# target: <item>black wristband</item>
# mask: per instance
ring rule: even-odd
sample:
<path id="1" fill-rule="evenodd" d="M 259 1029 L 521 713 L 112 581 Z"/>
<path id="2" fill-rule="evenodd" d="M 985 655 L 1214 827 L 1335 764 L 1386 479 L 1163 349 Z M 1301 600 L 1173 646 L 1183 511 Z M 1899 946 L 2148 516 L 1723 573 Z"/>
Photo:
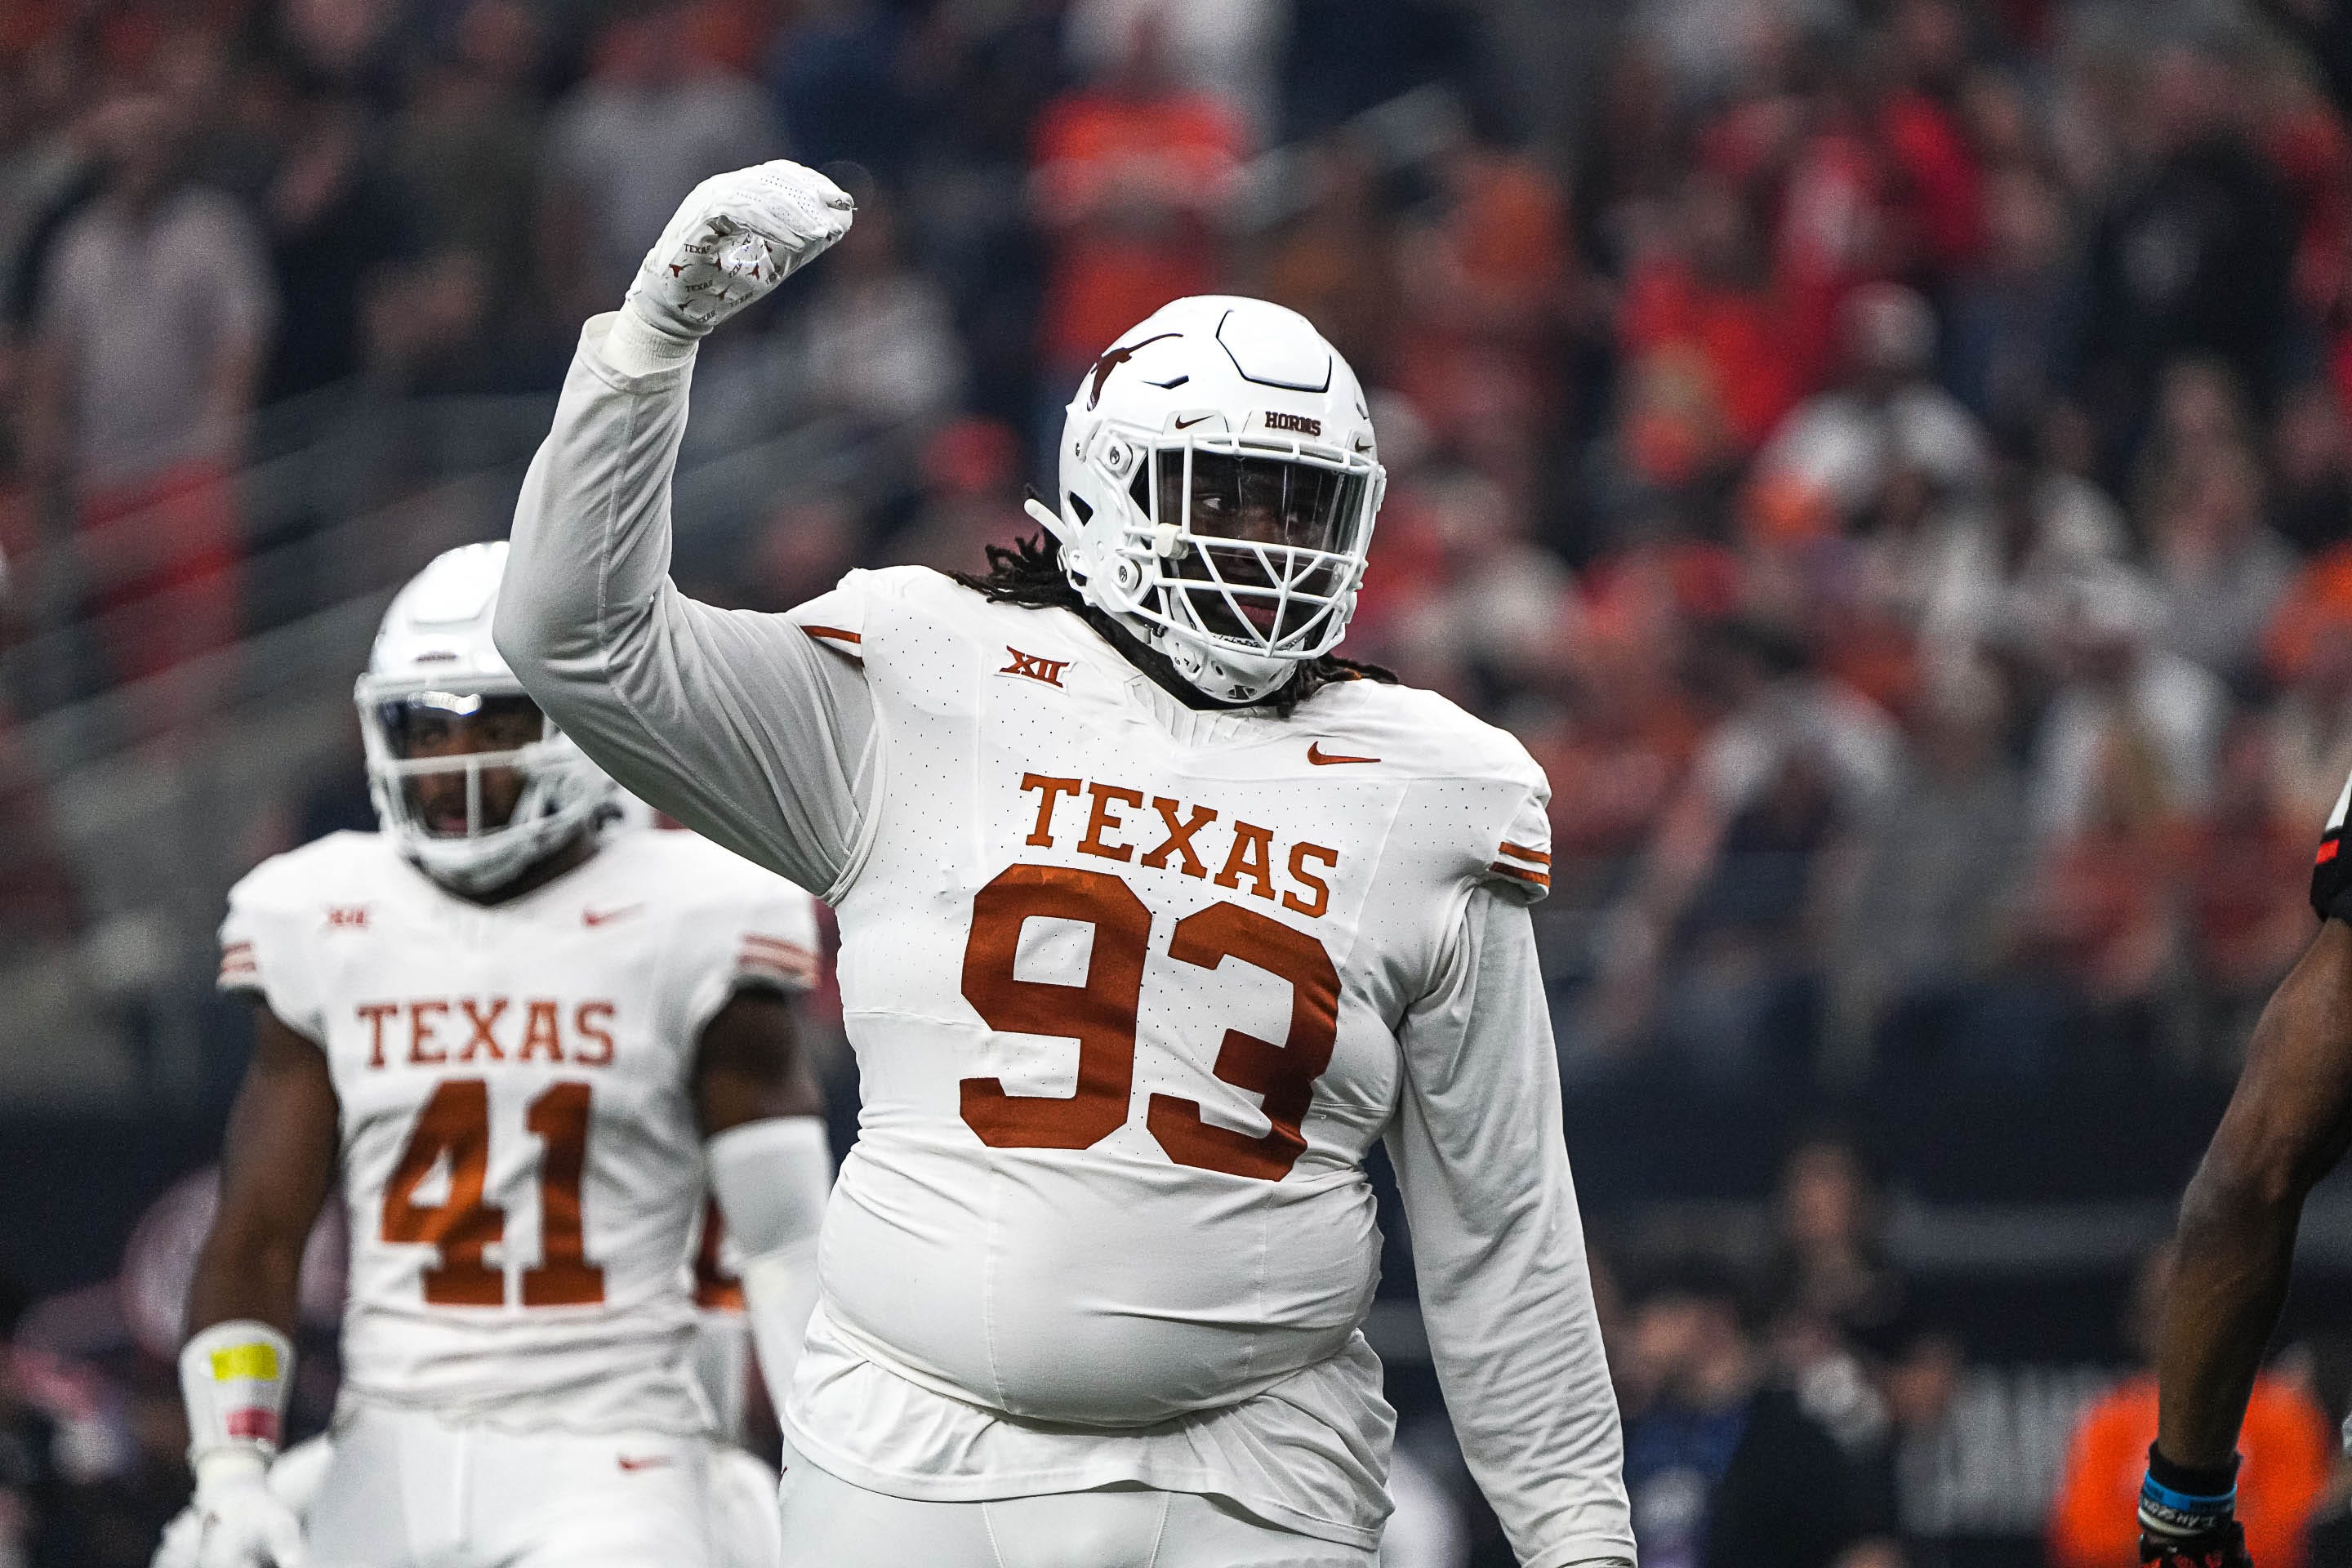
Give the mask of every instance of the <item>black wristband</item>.
<path id="1" fill-rule="evenodd" d="M 2166 1458 L 2153 1441 L 2148 1449 L 2148 1474 L 2161 1485 L 2172 1491 L 2197 1496 L 2218 1496 L 2234 1491 L 2241 1457 L 2233 1452 L 2225 1467 L 2194 1468 L 2179 1465 Z"/>

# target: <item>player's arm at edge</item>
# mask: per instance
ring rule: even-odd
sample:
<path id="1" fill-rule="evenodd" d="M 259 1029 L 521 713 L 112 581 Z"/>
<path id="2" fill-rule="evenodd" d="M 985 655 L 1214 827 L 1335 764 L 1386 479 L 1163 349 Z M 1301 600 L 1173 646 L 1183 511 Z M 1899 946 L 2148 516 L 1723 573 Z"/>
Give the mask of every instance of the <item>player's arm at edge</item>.
<path id="1" fill-rule="evenodd" d="M 179 1368 L 189 1422 L 204 1561 L 272 1562 L 288 1568 L 305 1561 L 298 1519 L 265 1485 L 268 1467 L 282 1439 L 285 1407 L 292 1376 L 301 1261 L 311 1228 L 334 1181 L 339 1141 L 339 1103 L 323 1051 L 263 1005 L 256 1007 L 256 1047 L 223 1136 L 219 1207 L 197 1258 L 188 1304 L 189 1334 Z"/>
<path id="2" fill-rule="evenodd" d="M 834 1174 L 822 1096 L 799 1043 L 793 1004 L 776 989 L 741 988 L 706 1025 L 698 1047 L 695 1088 L 711 1192 L 742 1256 L 740 1272 L 751 1332 L 771 1400 L 780 1413 L 816 1297 L 818 1234 Z"/>
<path id="3" fill-rule="evenodd" d="M 2178 1260 L 2161 1325 L 2158 1351 L 2160 1412 L 2156 1454 L 2190 1481 L 2233 1475 L 2237 1436 L 2263 1355 L 2286 1293 L 2301 1210 L 2311 1189 L 2340 1160 L 2352 1138 L 2352 925 L 2328 919 L 2263 1010 L 2231 1102 L 2183 1200 L 2177 1231 Z"/>
<path id="4" fill-rule="evenodd" d="M 1405 1085 L 1385 1141 L 1403 1199 L 1433 1355 L 1470 1466 L 1526 1568 L 1634 1561 L 1617 1409 L 1601 1342 L 1564 1136 L 1557 1061 L 1529 914 L 1520 902 L 1482 889 L 1472 894 L 1438 984 L 1405 1020 Z"/>
<path id="5" fill-rule="evenodd" d="M 210 1231 L 197 1256 L 187 1310 L 191 1335 L 234 1320 L 254 1320 L 289 1338 L 297 1324 L 299 1269 L 309 1236 L 334 1180 L 339 1134 L 339 1102 L 323 1051 L 262 1005 L 255 1005 L 256 1047 L 226 1124 L 222 1151 L 220 1200 Z"/>

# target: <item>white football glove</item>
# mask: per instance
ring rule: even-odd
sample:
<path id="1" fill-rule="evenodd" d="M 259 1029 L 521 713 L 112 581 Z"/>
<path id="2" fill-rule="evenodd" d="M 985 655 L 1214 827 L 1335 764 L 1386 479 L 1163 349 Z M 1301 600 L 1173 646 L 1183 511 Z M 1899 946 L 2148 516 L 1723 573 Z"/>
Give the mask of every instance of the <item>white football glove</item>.
<path id="1" fill-rule="evenodd" d="M 673 216 L 627 291 L 623 315 L 689 344 L 766 294 L 785 278 L 820 255 L 848 231 L 854 210 L 853 199 L 827 177 L 801 164 L 779 160 L 715 176 L 696 186 Z"/>
<path id="2" fill-rule="evenodd" d="M 157 1550 L 151 1561 L 151 1568 L 197 1568 L 204 1531 L 204 1516 L 192 1503 L 181 1510 L 165 1527 Z"/>
<path id="3" fill-rule="evenodd" d="M 299 1517 L 305 1517 L 323 1485 L 333 1457 L 331 1437 L 321 1433 L 278 1455 L 268 1466 L 266 1481 L 270 1493 Z M 150 1568 L 198 1568 L 208 1514 L 192 1500 L 167 1526 Z"/>
<path id="4" fill-rule="evenodd" d="M 205 1456 L 194 1501 L 166 1530 L 153 1562 L 153 1568 L 307 1568 L 309 1558 L 300 1521 L 293 1508 L 271 1489 L 259 1454 L 225 1453 Z"/>

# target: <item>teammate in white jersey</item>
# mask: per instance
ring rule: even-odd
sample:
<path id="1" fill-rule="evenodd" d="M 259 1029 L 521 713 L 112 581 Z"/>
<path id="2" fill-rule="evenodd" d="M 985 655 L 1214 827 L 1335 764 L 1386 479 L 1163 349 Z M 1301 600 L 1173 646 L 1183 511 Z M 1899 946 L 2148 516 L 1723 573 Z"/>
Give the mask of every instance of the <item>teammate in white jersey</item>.
<path id="1" fill-rule="evenodd" d="M 695 835 L 614 826 L 614 788 L 524 695 L 489 641 L 506 545 L 445 553 L 394 598 L 357 692 L 380 833 L 338 833 L 262 864 L 230 893 L 220 984 L 257 999 L 257 1050 L 225 1136 L 221 1205 L 195 1270 L 182 1375 L 191 1426 L 202 1568 L 299 1563 L 308 1558 L 338 1565 L 714 1565 L 740 1555 L 711 1538 L 714 1413 L 695 1382 L 692 1259 L 709 1181 L 739 1247 L 753 1331 L 780 1394 L 814 1292 L 814 1234 L 832 1173 L 817 1094 L 797 1054 L 788 995 L 814 981 L 816 927 L 807 895 Z M 341 1389 L 329 1461 L 300 1516 L 264 1482 L 292 1373 L 295 1268 L 317 1211 L 339 1178 L 351 1238 Z"/>
<path id="2" fill-rule="evenodd" d="M 497 637 L 528 690 L 623 784 L 835 905 L 845 1021 L 862 1074 L 861 1129 L 823 1226 L 820 1299 L 785 1405 L 784 1549 L 826 1568 L 1220 1568 L 1369 1564 L 1378 1548 L 1392 1415 L 1360 1325 L 1372 1299 L 1380 1240 L 1364 1158 L 1384 1139 L 1409 1216 L 1430 1341 L 1465 1453 L 1526 1565 L 1632 1561 L 1617 1420 L 1591 1296 L 1528 907 L 1548 887 L 1547 783 L 1518 743 L 1443 700 L 1329 658 L 1351 610 L 1383 481 L 1360 389 L 1341 358 L 1296 313 L 1240 298 L 1177 300 L 1107 350 L 1068 405 L 1049 542 L 993 554 L 990 576 L 962 581 L 913 567 L 850 574 L 836 590 L 784 616 L 723 612 L 687 600 L 667 580 L 670 479 L 698 338 L 846 229 L 849 198 L 809 170 L 777 163 L 705 182 L 673 219 L 617 315 L 591 321 L 520 502 Z"/>

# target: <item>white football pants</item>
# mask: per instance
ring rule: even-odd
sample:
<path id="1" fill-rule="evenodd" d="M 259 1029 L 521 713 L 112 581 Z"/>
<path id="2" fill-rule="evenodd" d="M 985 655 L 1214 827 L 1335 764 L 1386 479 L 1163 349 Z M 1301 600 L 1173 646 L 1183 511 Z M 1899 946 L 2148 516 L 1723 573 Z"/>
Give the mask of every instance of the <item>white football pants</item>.
<path id="1" fill-rule="evenodd" d="M 780 1493 L 784 1561 L 794 1568 L 1374 1568 L 1376 1555 L 1363 1549 L 1321 1541 L 1264 1522 L 1217 1498 L 1131 1488 L 977 1501 L 941 1502 L 902 1499 L 860 1489 L 812 1465 L 786 1444 Z"/>
<path id="2" fill-rule="evenodd" d="M 713 1535 L 729 1510 L 713 1499 L 714 1447 L 707 1438 L 655 1433 L 586 1435 L 548 1431 L 523 1433 L 446 1423 L 427 1414 L 362 1408 L 337 1426 L 331 1460 L 305 1522 L 314 1568 L 728 1568 L 740 1555 Z M 771 1543 L 753 1559 L 772 1562 Z"/>

